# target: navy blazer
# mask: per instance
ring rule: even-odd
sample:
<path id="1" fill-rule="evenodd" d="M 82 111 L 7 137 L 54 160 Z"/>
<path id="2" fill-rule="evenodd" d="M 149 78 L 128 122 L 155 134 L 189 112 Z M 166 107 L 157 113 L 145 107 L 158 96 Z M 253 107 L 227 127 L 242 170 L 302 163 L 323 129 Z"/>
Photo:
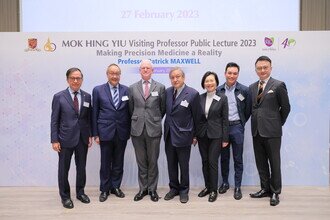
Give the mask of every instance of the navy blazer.
<path id="1" fill-rule="evenodd" d="M 130 129 L 130 120 L 129 107 L 128 103 L 129 99 L 128 87 L 122 84 L 118 84 L 119 88 L 119 102 L 117 110 L 114 104 L 110 90 L 110 85 L 107 83 L 94 87 L 92 94 L 93 94 L 93 100 L 92 123 L 92 132 L 93 136 L 98 136 L 100 139 L 100 141 L 111 141 L 115 136 L 116 130 L 120 140 L 125 140 L 129 139 Z"/>
<path id="2" fill-rule="evenodd" d="M 170 134 L 172 145 L 176 147 L 183 147 L 190 146 L 195 135 L 195 130 L 198 124 L 201 117 L 202 111 L 200 103 L 200 97 L 198 92 L 194 89 L 186 85 L 185 86 L 179 95 L 174 102 L 172 100 L 174 89 L 173 87 L 166 89 L 166 118 L 164 124 L 164 138 L 165 142 L 169 134 Z"/>
<path id="3" fill-rule="evenodd" d="M 89 144 L 89 137 L 91 137 L 91 113 L 92 109 L 91 104 L 91 95 L 81 89 L 81 100 L 80 111 L 78 115 L 74 109 L 73 100 L 68 89 L 66 89 L 54 95 L 52 102 L 51 125 L 51 143 L 59 142 L 62 147 L 68 148 L 72 148 L 78 145 L 80 137 L 85 144 Z"/>
<path id="4" fill-rule="evenodd" d="M 252 108 L 251 99 L 251 95 L 248 87 L 243 85 L 238 82 L 236 82 L 235 92 L 234 90 L 237 106 L 238 112 L 241 122 L 244 128 L 246 122 L 247 122 L 250 117 L 251 113 L 251 106 Z M 223 84 L 219 86 L 217 90 L 224 94 L 225 94 L 225 84 Z"/>
<path id="5" fill-rule="evenodd" d="M 219 101 L 214 98 L 210 106 L 207 119 L 205 113 L 205 108 L 207 92 L 202 94 L 201 93 L 200 97 L 202 112 L 203 113 L 198 128 L 197 126 L 197 131 L 196 136 L 201 138 L 205 136 L 211 139 L 215 139 L 220 138 L 224 142 L 228 142 L 228 125 L 229 127 L 228 118 L 228 101 L 226 96 L 218 91 L 215 93 L 219 97 Z"/>
<path id="6" fill-rule="evenodd" d="M 269 138 L 282 136 L 282 127 L 285 123 L 290 111 L 290 105 L 287 91 L 285 83 L 270 77 L 262 94 L 259 104 L 257 102 L 258 85 L 259 81 L 251 84 L 249 88 L 252 95 L 253 106 L 252 110 L 251 123 L 251 131 L 253 136 L 256 136 L 259 131 L 260 136 Z"/>

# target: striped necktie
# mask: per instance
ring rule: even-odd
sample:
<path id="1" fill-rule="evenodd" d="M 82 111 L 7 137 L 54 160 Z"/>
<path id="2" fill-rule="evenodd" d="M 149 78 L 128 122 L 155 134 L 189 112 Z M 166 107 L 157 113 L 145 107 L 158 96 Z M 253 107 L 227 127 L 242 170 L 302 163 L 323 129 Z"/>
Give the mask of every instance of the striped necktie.
<path id="1" fill-rule="evenodd" d="M 117 87 L 113 87 L 113 102 L 116 108 L 118 108 L 119 101 L 119 97 Z"/>
<path id="2" fill-rule="evenodd" d="M 265 81 L 260 81 L 259 84 L 259 86 L 257 98 L 257 103 L 259 104 L 260 103 L 260 99 L 261 99 L 264 88 L 264 85 Z"/>

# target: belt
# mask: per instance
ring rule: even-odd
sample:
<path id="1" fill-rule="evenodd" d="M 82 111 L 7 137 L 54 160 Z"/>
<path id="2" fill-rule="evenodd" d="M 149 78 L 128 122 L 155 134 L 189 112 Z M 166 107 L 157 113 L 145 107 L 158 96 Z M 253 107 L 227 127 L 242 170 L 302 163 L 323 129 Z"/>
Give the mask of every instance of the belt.
<path id="1" fill-rule="evenodd" d="M 234 121 L 229 121 L 229 126 L 241 124 L 241 120 L 236 120 Z"/>

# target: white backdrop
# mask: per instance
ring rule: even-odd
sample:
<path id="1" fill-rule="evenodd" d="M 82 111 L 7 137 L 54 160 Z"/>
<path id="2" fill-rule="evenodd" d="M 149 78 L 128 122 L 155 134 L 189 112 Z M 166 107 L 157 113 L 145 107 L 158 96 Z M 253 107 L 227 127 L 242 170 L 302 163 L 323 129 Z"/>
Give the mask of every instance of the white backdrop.
<path id="1" fill-rule="evenodd" d="M 209 70 L 217 72 L 221 82 L 224 82 L 223 72 L 227 62 L 237 62 L 241 67 L 239 82 L 248 85 L 256 81 L 258 77 L 254 71 L 254 61 L 261 55 L 268 55 L 273 61 L 273 77 L 286 82 L 292 109 L 285 126 L 281 152 L 282 156 L 283 185 L 329 185 L 329 118 L 330 58 L 329 32 L 116 32 L 110 33 L 0 33 L 0 138 L 1 142 L 0 161 L 0 186 L 57 186 L 57 154 L 51 149 L 50 138 L 50 125 L 51 103 L 53 94 L 67 87 L 65 75 L 67 69 L 74 66 L 79 67 L 84 73 L 83 89 L 90 93 L 95 86 L 106 82 L 105 70 L 110 63 L 119 63 L 122 69 L 121 83 L 129 85 L 139 80 L 138 67 L 134 60 L 151 59 L 155 62 L 154 78 L 169 87 L 168 68 L 175 66 L 181 66 L 186 71 L 186 83 L 202 92 L 200 81 L 203 74 Z M 244 164 L 243 185 L 259 185 L 259 180 L 255 165 L 249 121 L 246 126 L 244 153 Z M 129 139 L 125 157 L 123 186 L 128 187 L 138 187 L 137 178 L 137 167 L 133 147 Z M 99 185 L 99 168 L 100 164 L 99 147 L 94 143 L 88 154 L 87 171 L 87 184 L 95 186 Z M 193 147 L 191 153 L 190 170 L 191 186 L 203 186 L 201 163 L 198 147 Z M 165 187 L 168 183 L 167 164 L 162 140 L 159 161 L 160 174 L 159 185 Z M 37 45 L 34 49 L 28 46 L 28 41 L 31 37 L 37 39 Z M 71 183 L 74 184 L 75 174 L 73 163 L 70 175 Z M 230 183 L 233 183 L 233 164 L 231 164 Z M 130 43 L 135 40 L 136 44 L 131 47 Z M 183 53 L 190 55 L 177 55 Z"/>

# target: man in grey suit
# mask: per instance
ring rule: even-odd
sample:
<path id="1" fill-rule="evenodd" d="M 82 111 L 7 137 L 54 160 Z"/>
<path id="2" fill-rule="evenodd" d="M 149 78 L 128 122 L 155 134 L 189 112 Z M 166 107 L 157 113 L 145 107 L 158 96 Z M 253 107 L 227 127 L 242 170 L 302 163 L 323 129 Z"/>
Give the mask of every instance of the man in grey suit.
<path id="1" fill-rule="evenodd" d="M 134 201 L 138 201 L 148 194 L 150 195 L 152 201 L 156 202 L 160 199 L 157 193 L 158 175 L 158 162 L 160 143 L 162 132 L 162 119 L 165 113 L 165 86 L 162 84 L 152 79 L 153 69 L 152 64 L 150 60 L 143 60 L 140 65 L 140 73 L 142 79 L 135 83 L 129 87 L 129 108 L 131 116 L 131 133 L 132 141 L 135 151 L 136 158 L 138 166 L 138 172 L 139 192 L 134 196 Z"/>
<path id="2" fill-rule="evenodd" d="M 261 190 L 255 193 L 249 194 L 253 198 L 260 198 L 270 196 L 270 205 L 275 206 L 279 204 L 279 195 L 281 192 L 282 185 L 281 176 L 281 164 L 280 151 L 281 145 L 282 127 L 285 123 L 290 111 L 290 105 L 287 91 L 285 83 L 270 77 L 272 67 L 270 58 L 266 56 L 261 56 L 256 60 L 255 65 L 256 72 L 259 77 L 258 81 L 250 85 L 249 88 L 251 94 L 252 100 L 251 131 L 252 131 L 255 159 L 260 178 L 261 186 Z"/>

